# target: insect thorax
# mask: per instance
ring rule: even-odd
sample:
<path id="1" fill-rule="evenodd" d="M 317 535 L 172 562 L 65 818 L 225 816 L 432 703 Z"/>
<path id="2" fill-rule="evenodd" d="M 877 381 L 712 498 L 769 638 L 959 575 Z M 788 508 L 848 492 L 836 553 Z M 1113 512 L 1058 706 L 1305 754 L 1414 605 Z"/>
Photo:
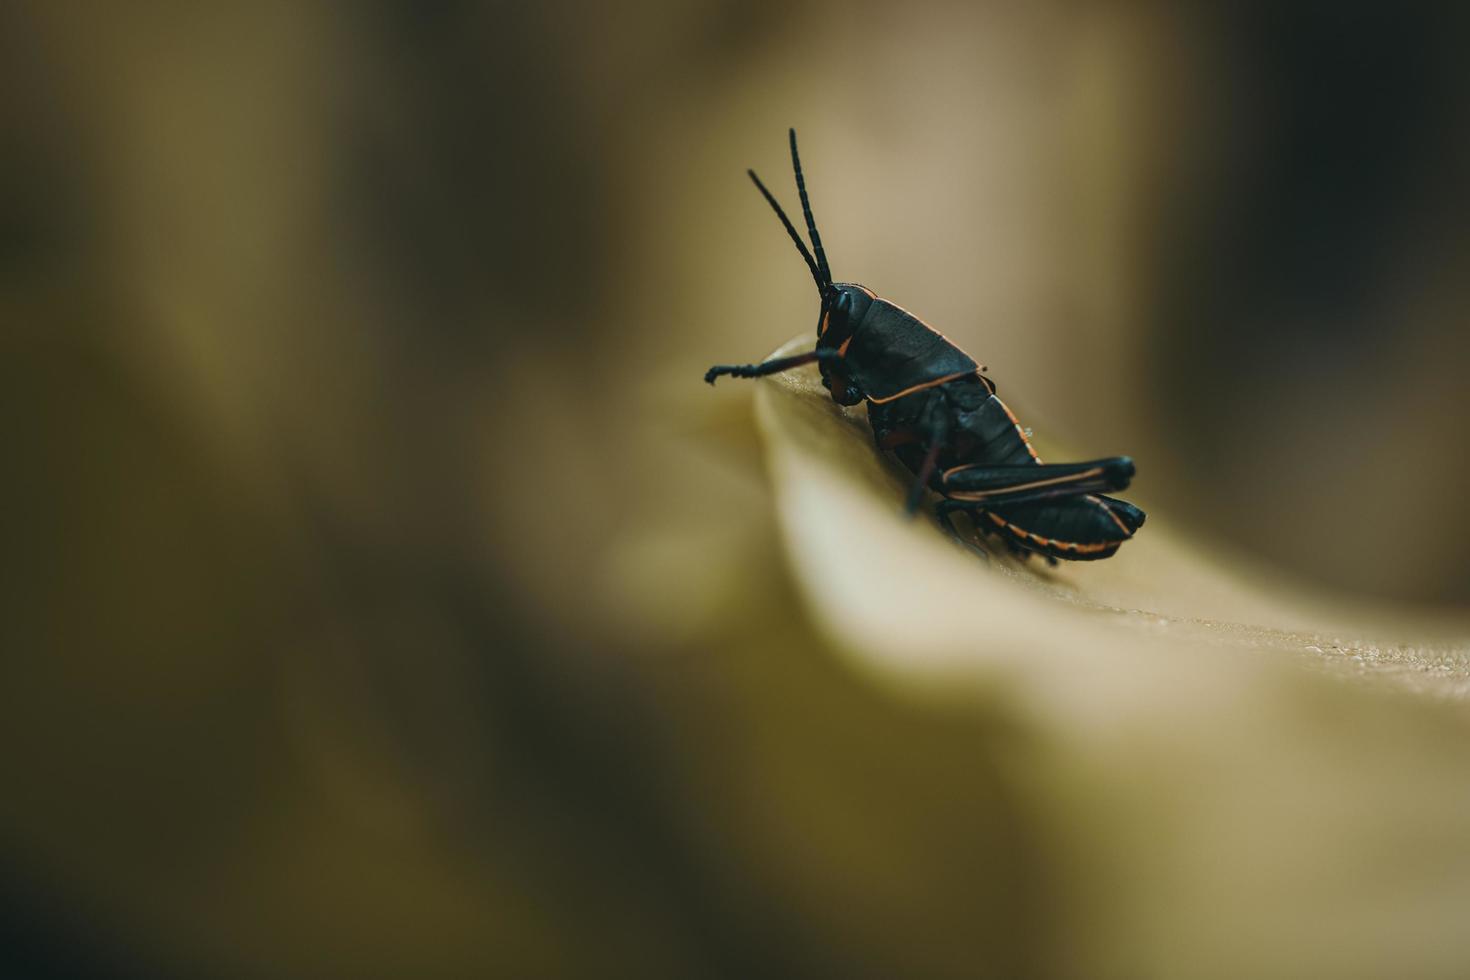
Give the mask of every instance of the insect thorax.
<path id="1" fill-rule="evenodd" d="M 846 367 L 855 382 L 872 401 L 885 402 L 917 390 L 977 372 L 978 364 L 946 338 L 907 311 L 881 298 L 875 298 L 853 330 L 845 354 Z"/>

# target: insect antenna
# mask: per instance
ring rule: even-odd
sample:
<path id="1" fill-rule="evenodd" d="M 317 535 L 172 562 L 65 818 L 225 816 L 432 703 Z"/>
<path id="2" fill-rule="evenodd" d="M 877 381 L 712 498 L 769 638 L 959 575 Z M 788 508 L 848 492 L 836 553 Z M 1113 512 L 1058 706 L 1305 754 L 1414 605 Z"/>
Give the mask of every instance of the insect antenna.
<path id="1" fill-rule="evenodd" d="M 753 170 L 747 170 L 748 175 L 780 219 L 788 234 L 796 245 L 809 268 L 818 288 L 819 293 L 823 293 L 827 284 L 824 280 L 816 262 L 798 232 L 774 197 L 760 180 Z"/>
<path id="2" fill-rule="evenodd" d="M 791 127 L 789 134 L 791 152 L 796 182 L 809 235 L 815 253 L 817 270 L 824 285 L 830 285 L 832 281 L 830 270 L 811 210 L 798 153 L 795 129 Z"/>

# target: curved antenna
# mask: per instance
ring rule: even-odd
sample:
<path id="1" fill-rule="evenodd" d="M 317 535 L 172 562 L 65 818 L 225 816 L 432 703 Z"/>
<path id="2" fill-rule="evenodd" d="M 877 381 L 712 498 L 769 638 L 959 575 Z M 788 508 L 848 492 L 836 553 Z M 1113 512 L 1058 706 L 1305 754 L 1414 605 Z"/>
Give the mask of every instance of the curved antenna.
<path id="1" fill-rule="evenodd" d="M 823 279 L 815 260 L 797 231 L 777 201 L 760 180 L 753 170 L 747 170 L 747 173 L 766 200 L 776 213 L 791 238 L 796 245 L 809 268 L 818 288 L 819 293 L 823 293 L 827 284 Z"/>
<path id="2" fill-rule="evenodd" d="M 830 285 L 832 281 L 830 270 L 811 210 L 798 153 L 796 132 L 792 127 L 789 131 L 789 139 L 796 182 L 808 231 L 816 258 L 816 266 L 824 285 Z"/>

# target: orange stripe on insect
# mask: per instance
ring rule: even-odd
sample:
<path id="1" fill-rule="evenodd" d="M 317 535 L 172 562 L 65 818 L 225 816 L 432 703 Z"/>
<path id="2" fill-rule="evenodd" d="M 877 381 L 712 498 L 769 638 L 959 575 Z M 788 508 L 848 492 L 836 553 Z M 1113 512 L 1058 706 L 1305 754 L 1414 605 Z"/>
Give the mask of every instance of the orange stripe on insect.
<path id="1" fill-rule="evenodd" d="M 947 336 L 910 311 L 888 299 L 883 299 L 882 302 L 886 303 L 912 319 L 928 330 L 940 337 L 951 346 L 960 349 Z M 881 299 L 876 294 L 864 287 L 859 286 L 875 301 Z M 979 370 L 985 370 L 984 365 L 978 365 Z"/>
<path id="2" fill-rule="evenodd" d="M 1105 510 L 1104 511 L 1127 537 L 1132 537 L 1133 533 L 1111 508 L 1107 506 L 1105 502 L 1093 495 L 1088 495 L 1084 498 Z"/>
<path id="3" fill-rule="evenodd" d="M 1014 414 L 1005 403 L 998 399 L 998 396 L 996 400 L 1001 406 L 1003 410 L 1013 424 L 1023 444 L 1027 451 L 1036 462 L 1040 463 L 1041 459 L 1032 446 L 1023 428 Z"/>
<path id="4" fill-rule="evenodd" d="M 981 501 L 991 496 L 1008 494 L 1058 484 L 1088 479 L 1100 475 L 1103 471 L 1100 466 L 1079 473 L 1002 487 L 987 491 L 957 491 L 946 494 L 951 498 L 961 500 Z M 973 464 L 954 468 L 943 473 L 945 481 L 954 472 L 970 468 L 983 468 L 983 464 Z"/>
<path id="5" fill-rule="evenodd" d="M 1047 538 L 1027 531 L 1008 522 L 991 512 L 985 513 L 997 527 L 1009 530 L 1023 540 L 1030 540 L 1039 545 L 1064 550 L 1069 550 L 1079 553 L 1092 553 L 1110 549 L 1116 549 L 1120 542 L 1079 543 Z"/>
<path id="6" fill-rule="evenodd" d="M 973 371 L 962 371 L 953 374 L 928 381 L 918 384 L 894 394 L 880 398 L 870 398 L 869 401 L 874 404 L 884 404 L 918 391 L 937 386 L 974 373 Z"/>

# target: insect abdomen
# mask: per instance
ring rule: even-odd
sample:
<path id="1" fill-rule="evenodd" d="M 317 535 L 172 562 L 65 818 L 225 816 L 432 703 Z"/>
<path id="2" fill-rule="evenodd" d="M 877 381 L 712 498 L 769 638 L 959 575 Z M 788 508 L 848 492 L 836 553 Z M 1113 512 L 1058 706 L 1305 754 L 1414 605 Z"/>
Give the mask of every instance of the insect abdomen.
<path id="1" fill-rule="evenodd" d="M 1040 461 L 1014 415 L 998 397 L 990 396 L 971 412 L 961 413 L 957 420 L 962 433 L 970 435 L 975 441 L 974 449 L 966 454 L 970 462 L 982 462 L 994 465 L 1029 465 Z"/>
<path id="2" fill-rule="evenodd" d="M 1082 496 L 1035 503 L 997 507 L 977 518 L 988 528 L 1019 547 L 1067 560 L 1096 560 L 1109 557 L 1144 523 L 1144 512 L 1129 504 L 1096 493 Z"/>

